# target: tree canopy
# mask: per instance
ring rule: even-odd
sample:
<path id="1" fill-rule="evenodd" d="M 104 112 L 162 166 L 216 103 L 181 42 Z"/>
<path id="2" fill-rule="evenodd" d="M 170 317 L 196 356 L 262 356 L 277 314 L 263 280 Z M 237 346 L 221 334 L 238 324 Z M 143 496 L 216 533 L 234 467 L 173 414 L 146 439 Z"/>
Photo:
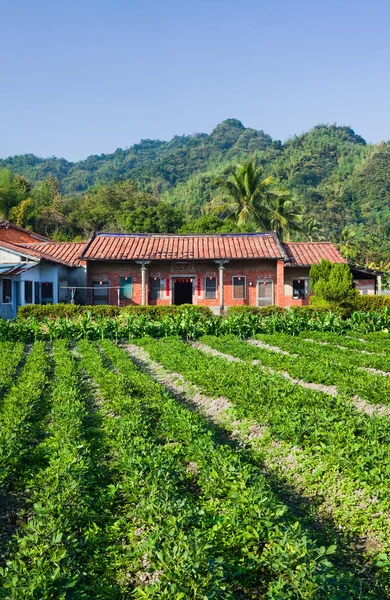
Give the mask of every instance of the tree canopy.
<path id="1" fill-rule="evenodd" d="M 201 226 L 233 228 L 237 231 L 259 229 L 276 229 L 286 238 L 315 241 L 325 239 L 336 242 L 347 257 L 362 264 L 390 260 L 390 143 L 371 145 L 349 127 L 322 124 L 281 144 L 262 131 L 246 127 L 238 119 L 226 119 L 209 134 L 199 133 L 177 136 L 168 141 L 143 140 L 127 149 L 118 149 L 112 154 L 93 155 L 76 163 L 53 157 L 45 159 L 29 154 L 0 160 L 0 215 L 45 234 L 62 239 L 87 236 L 92 228 L 135 231 L 196 229 Z M 222 191 L 217 180 L 228 180 L 237 164 L 244 164 L 254 160 L 263 182 L 272 177 L 274 189 L 283 190 L 284 195 L 268 195 L 268 211 L 261 210 L 261 219 L 253 223 L 254 204 L 249 201 L 238 225 L 233 212 L 227 224 L 201 220 L 206 217 L 205 207 L 214 203 Z"/>

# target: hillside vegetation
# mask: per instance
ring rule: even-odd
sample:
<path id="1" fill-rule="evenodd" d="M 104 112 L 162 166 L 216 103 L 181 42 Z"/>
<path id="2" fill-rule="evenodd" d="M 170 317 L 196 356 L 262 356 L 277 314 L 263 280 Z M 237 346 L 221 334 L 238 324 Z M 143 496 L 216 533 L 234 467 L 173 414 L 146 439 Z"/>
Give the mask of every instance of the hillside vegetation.
<path id="1" fill-rule="evenodd" d="M 308 132 L 290 139 L 283 144 L 262 131 L 246 127 L 237 119 L 228 119 L 217 126 L 210 134 L 196 134 L 188 136 L 176 136 L 170 141 L 144 140 L 126 150 L 118 149 L 112 154 L 94 155 L 75 163 L 56 158 L 42 159 L 30 154 L 0 160 L 0 214 L 18 223 L 59 239 L 73 239 L 87 236 L 92 229 L 169 232 L 229 231 L 240 230 L 232 220 L 224 221 L 206 214 L 203 207 L 216 196 L 216 179 L 224 176 L 232 165 L 252 158 L 262 167 L 265 175 L 273 175 L 278 186 L 292 192 L 304 218 L 300 232 L 293 233 L 293 239 L 308 240 L 329 239 L 337 242 L 346 256 L 365 263 L 390 259 L 390 143 L 370 145 L 350 128 L 331 125 L 318 125 Z"/>

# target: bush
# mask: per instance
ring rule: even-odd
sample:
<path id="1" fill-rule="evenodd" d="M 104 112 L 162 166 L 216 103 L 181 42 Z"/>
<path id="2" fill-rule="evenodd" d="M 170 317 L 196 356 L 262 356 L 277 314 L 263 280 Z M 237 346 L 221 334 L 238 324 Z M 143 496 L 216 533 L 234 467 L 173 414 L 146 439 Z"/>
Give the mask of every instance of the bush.
<path id="1" fill-rule="evenodd" d="M 327 301 L 322 298 L 315 296 L 310 296 L 310 306 L 305 308 L 317 313 L 323 312 L 327 312 L 331 311 L 345 319 L 349 318 L 356 307 L 352 305 L 340 305 L 334 302 Z"/>
<path id="2" fill-rule="evenodd" d="M 180 314 L 189 309 L 200 315 L 207 316 L 212 316 L 211 310 L 206 306 L 186 305 L 136 306 L 132 305 L 122 308 L 112 305 L 98 305 L 86 306 L 66 304 L 42 305 L 31 304 L 23 306 L 18 309 L 18 317 L 23 318 L 34 317 L 41 322 L 44 319 L 55 319 L 61 317 L 73 319 L 90 312 L 92 316 L 114 317 L 123 314 L 143 315 L 158 320 L 166 316 L 175 316 Z"/>
<path id="3" fill-rule="evenodd" d="M 94 316 L 114 317 L 120 315 L 120 308 L 112 305 L 92 305 L 94 306 L 83 305 L 61 304 L 48 304 L 44 305 L 32 304 L 19 307 L 18 312 L 18 318 L 24 318 L 33 317 L 40 321 L 46 319 L 55 319 L 60 317 L 65 318 L 75 318 L 90 312 Z"/>
<path id="4" fill-rule="evenodd" d="M 232 306 L 228 308 L 227 312 L 227 316 L 236 315 L 247 314 L 267 316 L 278 314 L 282 314 L 286 312 L 286 309 L 276 306 L 272 305 L 263 307 L 252 306 L 242 305 L 237 306 Z"/>
<path id="5" fill-rule="evenodd" d="M 129 305 L 120 310 L 125 314 L 132 314 L 140 316 L 141 315 L 147 316 L 153 319 L 160 319 L 166 316 L 176 316 L 190 309 L 194 313 L 209 317 L 213 314 L 209 307 L 200 305 L 184 304 L 182 305 L 144 305 L 146 306 Z"/>
<path id="6" fill-rule="evenodd" d="M 351 312 L 356 306 L 358 292 L 353 287 L 353 277 L 349 265 L 344 263 L 330 263 L 330 261 L 322 259 L 320 265 L 312 265 L 310 272 L 310 277 L 311 287 L 314 293 L 314 298 L 311 302 L 313 307 L 315 302 L 319 302 L 324 301 L 330 308 L 337 307 L 343 307 Z"/>
<path id="7" fill-rule="evenodd" d="M 316 296 L 310 296 L 309 301 L 310 305 L 309 308 L 313 310 L 330 310 L 334 309 L 334 304 L 320 297 Z"/>
<path id="8" fill-rule="evenodd" d="M 386 307 L 390 307 L 390 296 L 378 295 L 359 295 L 357 298 L 357 310 L 368 312 L 373 311 L 380 311 Z"/>

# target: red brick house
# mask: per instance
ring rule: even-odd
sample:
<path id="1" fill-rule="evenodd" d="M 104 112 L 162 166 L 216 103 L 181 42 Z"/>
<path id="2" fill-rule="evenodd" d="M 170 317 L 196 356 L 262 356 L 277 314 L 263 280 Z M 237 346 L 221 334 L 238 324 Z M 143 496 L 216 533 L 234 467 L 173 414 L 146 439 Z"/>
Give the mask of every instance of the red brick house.
<path id="1" fill-rule="evenodd" d="M 66 302 L 124 305 L 189 303 L 209 306 L 217 314 L 229 306 L 242 305 L 264 306 L 272 304 L 284 307 L 307 305 L 310 300 L 309 273 L 311 265 L 325 258 L 336 264 L 346 262 L 331 242 L 300 243 L 281 243 L 276 233 L 193 235 L 94 233 L 88 242 L 56 242 L 0 219 L 0 317 L 11 318 L 16 315 L 18 306 L 29 303 Z M 371 294 L 380 293 L 380 273 L 351 266 L 355 285 L 361 293 Z"/>
<path id="2" fill-rule="evenodd" d="M 283 307 L 307 305 L 310 292 L 309 283 L 310 266 L 324 258 L 336 264 L 346 262 L 331 242 L 298 243 L 281 243 L 276 233 L 179 235 L 175 234 L 124 234 L 94 233 L 86 244 L 80 258 L 87 262 L 87 285 L 89 289 L 89 302 L 93 304 L 118 304 L 122 306 L 147 304 L 156 305 L 189 303 L 208 306 L 218 314 L 227 307 L 240 305 L 264 306 L 273 304 Z"/>

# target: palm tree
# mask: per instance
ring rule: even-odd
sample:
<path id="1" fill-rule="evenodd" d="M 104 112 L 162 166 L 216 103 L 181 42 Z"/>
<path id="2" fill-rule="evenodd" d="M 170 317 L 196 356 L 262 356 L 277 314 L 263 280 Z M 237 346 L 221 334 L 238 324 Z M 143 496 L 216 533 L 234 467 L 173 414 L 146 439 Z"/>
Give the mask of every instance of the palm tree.
<path id="1" fill-rule="evenodd" d="M 291 231 L 297 231 L 301 230 L 302 216 L 298 211 L 297 203 L 292 193 L 287 190 L 280 189 L 272 191 L 269 195 L 268 205 L 265 207 L 268 214 L 269 229 L 277 232 L 282 240 L 289 240 Z"/>
<path id="2" fill-rule="evenodd" d="M 227 178 L 218 178 L 215 182 L 221 190 L 217 197 L 208 205 L 208 211 L 214 214 L 225 218 L 233 216 L 236 220 L 238 227 L 243 226 L 257 228 L 266 228 L 268 215 L 267 208 L 268 198 L 270 187 L 274 181 L 272 176 L 264 177 L 262 167 L 256 167 L 255 162 L 251 159 L 250 161 L 236 165 L 236 168 L 229 168 Z"/>
<path id="3" fill-rule="evenodd" d="M 358 238 L 358 231 L 351 226 L 347 225 L 348 226 L 345 226 L 341 232 L 339 242 L 340 240 L 340 244 L 344 246 L 349 248 L 355 246 Z"/>
<path id="4" fill-rule="evenodd" d="M 302 232 L 306 235 L 310 242 L 323 240 L 324 238 L 322 231 L 322 227 L 318 221 L 312 217 L 308 217 L 303 220 L 302 225 Z"/>

